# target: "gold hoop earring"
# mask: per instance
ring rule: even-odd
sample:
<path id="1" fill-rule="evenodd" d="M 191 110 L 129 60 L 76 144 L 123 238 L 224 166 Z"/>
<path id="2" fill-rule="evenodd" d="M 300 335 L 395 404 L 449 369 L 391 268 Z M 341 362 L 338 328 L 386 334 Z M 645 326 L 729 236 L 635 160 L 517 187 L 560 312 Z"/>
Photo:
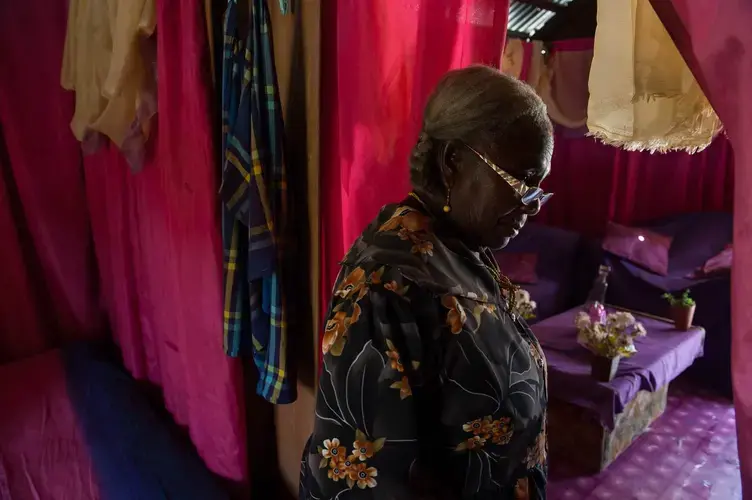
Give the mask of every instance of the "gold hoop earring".
<path id="1" fill-rule="evenodd" d="M 445 205 L 443 207 L 443 212 L 448 213 L 451 211 L 450 201 L 450 197 L 451 189 L 449 186 L 447 189 L 447 196 Z"/>

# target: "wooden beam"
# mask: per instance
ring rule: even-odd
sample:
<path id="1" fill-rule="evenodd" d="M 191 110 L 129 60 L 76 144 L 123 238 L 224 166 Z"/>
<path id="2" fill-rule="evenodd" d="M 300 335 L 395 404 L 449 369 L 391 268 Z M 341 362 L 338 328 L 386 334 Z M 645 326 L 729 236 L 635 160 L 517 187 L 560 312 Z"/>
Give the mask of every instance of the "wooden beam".
<path id="1" fill-rule="evenodd" d="M 516 31 L 508 30 L 507 33 L 507 37 L 510 38 L 516 38 L 524 40 L 528 40 L 533 38 L 528 34 L 530 33 L 525 33 Z"/>
<path id="2" fill-rule="evenodd" d="M 596 0 L 574 0 L 567 7 L 563 13 L 555 16 L 540 30 L 535 34 L 535 38 L 545 41 L 552 41 L 576 38 L 592 38 L 595 32 L 597 4 Z"/>
<path id="3" fill-rule="evenodd" d="M 566 8 L 565 6 L 554 3 L 550 0 L 516 0 L 520 3 L 531 5 L 536 7 L 557 13 L 563 12 Z"/>

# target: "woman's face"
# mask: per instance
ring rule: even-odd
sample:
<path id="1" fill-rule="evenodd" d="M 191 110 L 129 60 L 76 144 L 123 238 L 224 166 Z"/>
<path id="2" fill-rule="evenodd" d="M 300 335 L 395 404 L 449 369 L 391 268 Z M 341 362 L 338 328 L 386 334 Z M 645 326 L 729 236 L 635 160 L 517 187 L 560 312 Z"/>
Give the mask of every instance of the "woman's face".
<path id="1" fill-rule="evenodd" d="M 540 208 L 539 202 L 534 202 L 526 206 L 522 204 L 518 195 L 508 183 L 467 146 L 458 145 L 454 155 L 455 173 L 452 178 L 450 201 L 451 207 L 450 217 L 454 223 L 473 244 L 494 249 L 504 248 L 525 224 L 529 216 L 536 215 Z M 550 136 L 534 138 L 520 141 L 512 154 L 503 155 L 490 146 L 484 152 L 479 145 L 476 150 L 504 171 L 531 187 L 538 187 L 549 173 L 554 139 Z"/>

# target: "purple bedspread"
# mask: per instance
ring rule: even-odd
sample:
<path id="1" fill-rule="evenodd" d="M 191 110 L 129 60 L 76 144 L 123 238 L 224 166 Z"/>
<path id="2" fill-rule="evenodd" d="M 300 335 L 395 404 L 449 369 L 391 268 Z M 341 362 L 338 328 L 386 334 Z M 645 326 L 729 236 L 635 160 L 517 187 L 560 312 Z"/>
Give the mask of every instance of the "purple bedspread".
<path id="1" fill-rule="evenodd" d="M 672 381 L 702 355 L 705 333 L 702 328 L 696 327 L 687 332 L 681 332 L 674 329 L 672 324 L 656 319 L 634 315 L 647 329 L 647 336 L 636 341 L 637 353 L 630 358 L 622 358 L 616 378 L 609 383 L 598 382 L 590 377 L 590 352 L 577 343 L 574 317 L 580 309 L 576 308 L 539 322 L 531 327 L 541 344 L 547 358 L 549 374 L 549 394 L 551 398 L 562 400 L 592 410 L 606 428 L 613 429 L 615 418 L 640 390 L 653 391 Z"/>

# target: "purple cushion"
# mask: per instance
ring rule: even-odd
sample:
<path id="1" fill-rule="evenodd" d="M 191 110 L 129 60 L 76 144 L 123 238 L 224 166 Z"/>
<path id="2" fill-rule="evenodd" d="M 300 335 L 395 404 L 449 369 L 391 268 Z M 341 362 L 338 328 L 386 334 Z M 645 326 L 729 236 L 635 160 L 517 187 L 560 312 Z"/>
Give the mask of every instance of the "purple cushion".
<path id="1" fill-rule="evenodd" d="M 537 254 L 533 253 L 498 252 L 496 256 L 501 272 L 509 278 L 514 284 L 535 284 L 539 280 L 536 271 L 538 258 Z"/>
<path id="2" fill-rule="evenodd" d="M 537 319 L 543 319 L 549 316 L 563 311 L 573 306 L 577 276 L 575 271 L 581 240 L 580 234 L 558 228 L 532 223 L 524 226 L 517 237 L 511 241 L 507 247 L 497 254 L 497 258 L 504 254 L 509 253 L 533 254 L 537 255 L 537 264 L 536 268 L 537 282 L 521 286 L 529 292 L 538 306 Z"/>
<path id="3" fill-rule="evenodd" d="M 667 276 L 669 265 L 669 253 L 673 238 L 644 229 L 624 226 L 609 222 L 602 246 L 607 251 L 662 276 Z"/>
<path id="4" fill-rule="evenodd" d="M 528 285 L 521 285 L 521 287 L 530 293 L 531 299 L 537 303 L 536 316 L 534 319 L 527 321 L 531 324 L 555 315 L 570 307 L 572 305 L 569 300 L 571 293 L 571 285 L 567 282 L 559 282 L 549 279 L 539 279 L 537 283 Z"/>
<path id="5" fill-rule="evenodd" d="M 733 239 L 733 218 L 730 213 L 709 213 L 684 214 L 666 218 L 643 225 L 653 231 L 673 238 L 670 253 L 669 276 L 661 276 L 643 269 L 623 259 L 609 254 L 605 255 L 605 262 L 612 267 L 609 284 L 607 301 L 612 304 L 665 317 L 668 304 L 660 297 L 663 292 L 679 293 L 688 287 L 697 303 L 694 323 L 704 327 L 708 334 L 705 344 L 705 356 L 695 363 L 699 382 L 710 385 L 726 394 L 731 394 L 730 364 L 731 340 L 730 309 L 730 273 L 716 273 L 711 276 L 692 277 L 695 270 L 704 266 L 707 261 L 721 252 Z"/>
<path id="6" fill-rule="evenodd" d="M 707 260 L 701 269 L 702 276 L 708 276 L 719 273 L 731 271 L 733 259 L 733 250 L 732 245 L 728 245 L 723 251 Z"/>

